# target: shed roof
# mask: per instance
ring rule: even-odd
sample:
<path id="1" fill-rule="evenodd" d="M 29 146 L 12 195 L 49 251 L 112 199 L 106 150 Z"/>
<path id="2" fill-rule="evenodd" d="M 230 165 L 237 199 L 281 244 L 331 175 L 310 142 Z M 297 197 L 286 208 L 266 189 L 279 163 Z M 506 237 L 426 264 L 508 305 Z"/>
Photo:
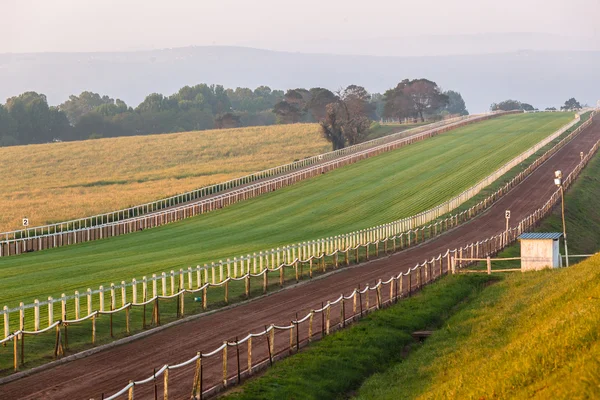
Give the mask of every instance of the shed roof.
<path id="1" fill-rule="evenodd" d="M 551 239 L 555 240 L 559 239 L 562 235 L 562 233 L 558 232 L 541 232 L 537 233 L 524 233 L 519 236 L 518 239 L 537 240 L 547 240 Z"/>

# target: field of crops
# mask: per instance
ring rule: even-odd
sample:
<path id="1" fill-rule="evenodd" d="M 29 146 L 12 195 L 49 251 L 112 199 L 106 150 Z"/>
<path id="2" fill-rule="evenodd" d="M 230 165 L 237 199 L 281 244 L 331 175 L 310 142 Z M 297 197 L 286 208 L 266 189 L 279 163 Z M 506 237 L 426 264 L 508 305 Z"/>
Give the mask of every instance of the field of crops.
<path id="1" fill-rule="evenodd" d="M 121 237 L 19 256 L 0 259 L 0 304 L 16 305 L 20 301 L 29 302 L 38 297 L 53 296 L 132 278 L 208 262 L 295 242 L 333 235 L 367 227 L 417 213 L 433 206 L 459 193 L 507 161 L 569 121 L 573 114 L 548 113 L 507 116 L 476 124 L 358 163 L 268 195 L 178 223 Z"/>
<path id="2" fill-rule="evenodd" d="M 0 148 L 0 171 L 11 171 L 0 182 L 0 232 L 20 228 L 22 217 L 28 217 L 32 226 L 92 215 L 154 200 L 234 178 L 330 150 L 330 144 L 323 139 L 318 124 L 295 124 L 274 126 L 128 137 Z"/>

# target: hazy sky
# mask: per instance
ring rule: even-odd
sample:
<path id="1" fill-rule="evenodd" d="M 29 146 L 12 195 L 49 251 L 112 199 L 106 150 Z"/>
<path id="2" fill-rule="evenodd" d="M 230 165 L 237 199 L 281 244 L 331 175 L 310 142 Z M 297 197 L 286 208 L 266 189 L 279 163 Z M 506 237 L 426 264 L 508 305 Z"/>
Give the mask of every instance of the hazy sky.
<path id="1" fill-rule="evenodd" d="M 82 51 L 112 51 L 162 48 L 195 45 L 240 45 L 296 51 L 302 48 L 302 41 L 330 40 L 374 37 L 502 32 L 540 32 L 574 36 L 592 36 L 600 41 L 600 0 L 367 0 L 304 0 L 300 1 L 266 0 L 0 0 L 0 25 L 2 29 L 1 52 Z"/>

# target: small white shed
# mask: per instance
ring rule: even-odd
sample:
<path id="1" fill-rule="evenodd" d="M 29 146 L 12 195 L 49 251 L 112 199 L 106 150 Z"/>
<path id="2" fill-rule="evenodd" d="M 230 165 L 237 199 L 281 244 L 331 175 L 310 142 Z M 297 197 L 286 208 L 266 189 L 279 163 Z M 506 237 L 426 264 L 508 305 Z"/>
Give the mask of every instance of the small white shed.
<path id="1" fill-rule="evenodd" d="M 521 271 L 539 270 L 547 268 L 556 268 L 560 266 L 559 240 L 563 233 L 549 232 L 551 233 L 523 233 L 519 238 L 521 245 Z"/>

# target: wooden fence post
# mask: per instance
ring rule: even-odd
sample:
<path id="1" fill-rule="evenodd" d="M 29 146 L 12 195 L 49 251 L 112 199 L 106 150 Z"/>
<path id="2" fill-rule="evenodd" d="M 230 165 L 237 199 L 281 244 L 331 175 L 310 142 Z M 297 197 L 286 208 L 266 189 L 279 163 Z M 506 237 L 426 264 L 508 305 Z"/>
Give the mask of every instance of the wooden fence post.
<path id="1" fill-rule="evenodd" d="M 170 369 L 166 368 L 163 373 L 164 377 L 164 385 L 163 398 L 164 400 L 168 400 L 168 384 L 169 370 Z"/>
<path id="2" fill-rule="evenodd" d="M 53 323 L 53 307 L 54 309 L 53 303 L 53 299 L 50 295 L 48 298 L 48 326 L 51 326 Z"/>
<path id="3" fill-rule="evenodd" d="M 326 324 L 325 330 L 327 336 L 330 332 L 330 315 L 331 305 L 329 301 L 327 301 L 326 312 L 325 316 L 326 320 L 325 322 Z"/>
<path id="4" fill-rule="evenodd" d="M 39 300 L 37 299 L 35 299 L 34 304 L 34 330 L 37 331 L 39 330 L 40 326 L 40 321 L 39 304 Z"/>
<path id="5" fill-rule="evenodd" d="M 248 351 L 247 357 L 248 369 L 248 375 L 249 377 L 252 373 L 252 336 L 250 336 L 247 341 Z"/>
<path id="6" fill-rule="evenodd" d="M 313 326 L 313 324 L 314 310 L 311 310 L 309 316 L 308 336 L 308 341 L 309 343 L 312 342 Z"/>
<path id="7" fill-rule="evenodd" d="M 489 276 L 491 273 L 491 260 L 490 256 L 487 256 L 486 263 L 487 261 L 487 272 Z"/>

